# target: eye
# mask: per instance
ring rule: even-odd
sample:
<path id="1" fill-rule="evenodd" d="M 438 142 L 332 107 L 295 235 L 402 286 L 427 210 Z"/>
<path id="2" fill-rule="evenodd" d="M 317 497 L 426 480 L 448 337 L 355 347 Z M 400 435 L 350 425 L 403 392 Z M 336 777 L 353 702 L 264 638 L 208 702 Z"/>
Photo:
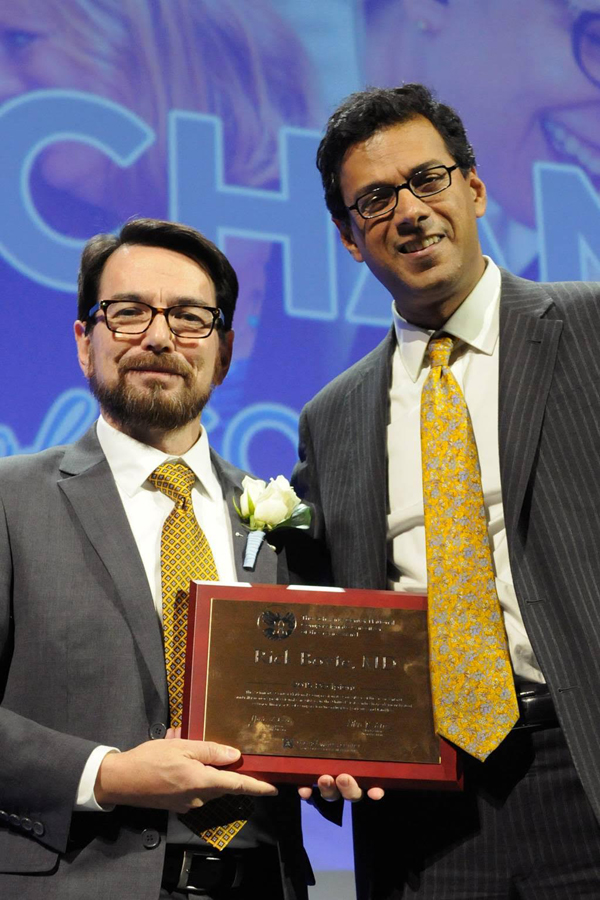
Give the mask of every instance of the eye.
<path id="1" fill-rule="evenodd" d="M 210 315 L 200 308 L 197 309 L 193 307 L 173 307 L 171 311 L 172 318 L 187 324 L 205 324 L 208 319 L 210 319 Z"/>
<path id="2" fill-rule="evenodd" d="M 358 202 L 358 207 L 361 212 L 374 213 L 384 210 L 389 204 L 395 193 L 393 189 L 389 188 L 380 188 L 360 198 Z"/>
<path id="3" fill-rule="evenodd" d="M 5 47 L 8 53 L 18 53 L 31 45 L 41 37 L 39 33 L 22 29 L 5 29 L 0 36 L 0 40 Z"/>
<path id="4" fill-rule="evenodd" d="M 112 304 L 108 308 L 108 312 L 112 319 L 128 319 L 143 316 L 148 313 L 147 312 L 144 307 L 133 304 Z"/>
<path id="5" fill-rule="evenodd" d="M 448 176 L 445 169 L 436 168 L 425 171 L 421 173 L 417 173 L 411 180 L 411 184 L 413 188 L 425 192 L 435 190 L 447 180 Z"/>

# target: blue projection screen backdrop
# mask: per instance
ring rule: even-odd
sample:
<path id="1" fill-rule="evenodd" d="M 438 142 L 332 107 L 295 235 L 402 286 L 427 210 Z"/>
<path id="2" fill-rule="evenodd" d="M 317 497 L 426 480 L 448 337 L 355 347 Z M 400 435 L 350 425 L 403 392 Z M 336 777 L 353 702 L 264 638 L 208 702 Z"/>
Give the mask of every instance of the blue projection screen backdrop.
<path id="1" fill-rule="evenodd" d="M 172 218 L 193 225 L 213 239 L 231 258 L 241 280 L 233 367 L 203 416 L 213 446 L 231 461 L 264 477 L 290 472 L 295 459 L 297 418 L 302 405 L 324 384 L 380 341 L 391 321 L 389 297 L 364 266 L 357 266 L 341 247 L 325 209 L 314 157 L 325 118 L 345 95 L 366 85 L 424 81 L 463 115 L 489 195 L 488 214 L 480 225 L 483 250 L 512 271 L 539 280 L 598 279 L 600 271 L 600 80 L 599 3 L 562 0 L 455 0 L 416 4 L 400 0 L 12 0 L 0 2 L 0 280 L 3 311 L 2 326 L 3 389 L 0 393 L 0 456 L 29 452 L 78 438 L 98 413 L 77 367 L 72 333 L 79 254 L 86 239 L 138 215 Z M 334 869 L 351 864 L 337 842 L 316 867 Z M 325 841 L 336 842 L 331 826 Z"/>

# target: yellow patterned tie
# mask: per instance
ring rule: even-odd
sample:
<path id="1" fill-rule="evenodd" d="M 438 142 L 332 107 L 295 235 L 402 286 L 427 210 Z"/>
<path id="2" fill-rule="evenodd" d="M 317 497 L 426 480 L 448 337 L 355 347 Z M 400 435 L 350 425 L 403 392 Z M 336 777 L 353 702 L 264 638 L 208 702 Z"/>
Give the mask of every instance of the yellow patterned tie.
<path id="1" fill-rule="evenodd" d="M 482 761 L 500 744 L 519 717 L 503 617 L 496 591 L 476 442 L 465 399 L 448 365 L 454 338 L 444 335 L 432 339 L 429 348 L 431 370 L 423 388 L 421 403 L 421 434 L 425 525 L 427 551 L 429 636 L 432 691 L 436 732 Z"/>
<path id="2" fill-rule="evenodd" d="M 182 461 L 162 463 L 148 478 L 151 484 L 174 501 L 175 505 L 165 520 L 161 540 L 161 565 L 164 643 L 170 710 L 170 723 L 172 727 L 180 727 L 182 719 L 189 585 L 191 579 L 218 581 L 218 574 L 210 545 L 194 514 L 191 494 L 195 479 L 193 471 Z M 212 801 L 179 817 L 189 828 L 217 849 L 223 849 L 245 824 L 252 810 L 252 798 L 228 795 Z"/>

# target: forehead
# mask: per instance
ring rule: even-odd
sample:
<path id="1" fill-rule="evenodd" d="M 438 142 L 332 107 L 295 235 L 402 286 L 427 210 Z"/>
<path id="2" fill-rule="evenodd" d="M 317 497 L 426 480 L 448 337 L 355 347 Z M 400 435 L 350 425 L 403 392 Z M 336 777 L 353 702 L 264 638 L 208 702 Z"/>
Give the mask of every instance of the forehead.
<path id="1" fill-rule="evenodd" d="M 138 245 L 122 245 L 108 259 L 102 272 L 99 285 L 99 299 L 109 299 L 116 294 L 138 294 L 146 299 L 162 302 L 180 297 L 194 298 L 215 305 L 215 289 L 212 280 L 198 263 L 184 255 L 168 249 Z"/>
<path id="2" fill-rule="evenodd" d="M 375 133 L 365 141 L 355 144 L 349 148 L 343 158 L 340 173 L 340 184 L 345 199 L 349 199 L 349 195 L 363 187 L 379 181 L 396 183 L 410 176 L 414 170 L 424 164 L 449 163 L 453 162 L 439 132 L 427 119 L 419 116 L 406 122 L 387 127 Z"/>

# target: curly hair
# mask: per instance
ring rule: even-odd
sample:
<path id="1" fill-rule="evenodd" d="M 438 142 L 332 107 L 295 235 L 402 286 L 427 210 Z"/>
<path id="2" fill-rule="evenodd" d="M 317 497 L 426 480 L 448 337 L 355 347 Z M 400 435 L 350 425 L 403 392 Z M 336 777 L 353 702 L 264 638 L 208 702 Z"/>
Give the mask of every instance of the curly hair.
<path id="1" fill-rule="evenodd" d="M 348 221 L 349 217 L 340 189 L 340 173 L 344 155 L 350 147 L 366 140 L 377 132 L 391 126 L 409 121 L 419 116 L 428 119 L 440 134 L 449 152 L 464 174 L 475 164 L 475 155 L 466 133 L 463 123 L 454 109 L 437 101 L 430 90 L 422 84 L 410 83 L 394 88 L 371 88 L 351 94 L 336 110 L 328 120 L 326 131 L 317 151 L 317 166 L 321 174 L 326 204 L 332 216 L 341 221 Z"/>

